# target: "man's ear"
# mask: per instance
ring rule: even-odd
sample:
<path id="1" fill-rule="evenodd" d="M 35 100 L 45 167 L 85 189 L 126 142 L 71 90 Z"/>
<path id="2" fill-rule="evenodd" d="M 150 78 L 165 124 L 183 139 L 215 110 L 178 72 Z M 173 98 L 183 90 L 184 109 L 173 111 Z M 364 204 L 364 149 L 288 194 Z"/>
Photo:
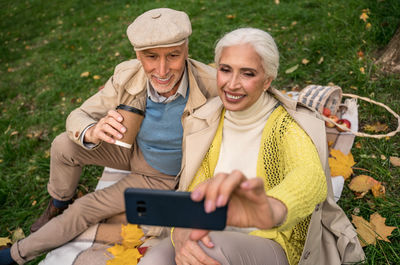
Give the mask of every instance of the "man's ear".
<path id="1" fill-rule="evenodd" d="M 135 54 L 136 52 L 136 58 L 140 61 L 141 60 L 140 55 L 140 53 L 136 51 Z"/>

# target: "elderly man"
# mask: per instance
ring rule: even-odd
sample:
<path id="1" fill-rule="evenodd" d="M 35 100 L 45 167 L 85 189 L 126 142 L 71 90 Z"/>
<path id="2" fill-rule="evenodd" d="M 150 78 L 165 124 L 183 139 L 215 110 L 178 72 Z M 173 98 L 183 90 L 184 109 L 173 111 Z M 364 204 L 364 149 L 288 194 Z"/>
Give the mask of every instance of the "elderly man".
<path id="1" fill-rule="evenodd" d="M 68 131 L 58 136 L 52 144 L 51 153 L 50 179 L 48 185 L 48 190 L 52 198 L 45 212 L 33 225 L 31 235 L 15 244 L 9 249 L 0 252 L 0 264 L 25 263 L 40 254 L 63 244 L 74 238 L 91 225 L 111 216 L 124 212 L 123 192 L 128 187 L 156 189 L 176 189 L 185 150 L 183 138 L 185 131 L 185 119 L 206 102 L 207 98 L 216 95 L 216 74 L 213 68 L 188 58 L 188 38 L 192 32 L 189 17 L 183 12 L 165 8 L 149 10 L 137 18 L 127 29 L 127 35 L 136 52 L 137 60 L 132 60 L 119 64 L 103 89 L 91 97 L 69 115 L 66 125 Z M 112 186 L 86 195 L 70 204 L 75 192 L 83 166 L 89 164 L 100 165 L 130 171 L 131 173 Z M 136 119 L 139 130 L 131 149 L 117 144 L 127 130 L 122 124 L 123 117 L 114 109 L 121 104 L 128 105 L 143 117 Z M 148 234 L 157 234 L 157 231 L 148 231 Z"/>

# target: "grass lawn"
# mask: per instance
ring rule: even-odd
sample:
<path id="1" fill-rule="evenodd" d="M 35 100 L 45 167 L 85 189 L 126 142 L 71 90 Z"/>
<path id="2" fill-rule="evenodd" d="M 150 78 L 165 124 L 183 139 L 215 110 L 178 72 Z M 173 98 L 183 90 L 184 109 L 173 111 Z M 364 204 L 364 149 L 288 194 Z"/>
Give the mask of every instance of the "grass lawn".
<path id="1" fill-rule="evenodd" d="M 8 237 L 12 231 L 20 227 L 28 234 L 30 226 L 45 208 L 49 197 L 46 188 L 49 170 L 49 149 L 54 137 L 65 130 L 65 120 L 70 111 L 77 107 L 107 81 L 117 63 L 133 58 L 134 54 L 125 32 L 127 27 L 136 16 L 149 9 L 160 7 L 168 7 L 186 11 L 191 18 L 193 31 L 190 41 L 190 56 L 206 63 L 212 63 L 214 43 L 223 33 L 239 27 L 248 26 L 260 28 L 270 32 L 277 42 L 281 55 L 279 76 L 273 85 L 279 89 L 290 91 L 311 84 L 325 85 L 332 83 L 341 86 L 344 92 L 367 97 L 386 104 L 398 113 L 400 112 L 400 76 L 380 72 L 374 61 L 393 35 L 400 22 L 400 0 L 282 0 L 277 5 L 274 0 L 258 1 L 232 0 L 228 1 L 206 0 L 109 1 L 91 0 L 86 1 L 0 0 L 0 205 L 0 237 Z M 370 193 L 360 200 L 346 186 L 339 202 L 349 217 L 353 214 L 361 216 L 368 220 L 372 213 L 377 212 L 386 218 L 386 225 L 400 227 L 400 168 L 392 165 L 389 161 L 390 156 L 400 157 L 400 135 L 386 139 L 357 138 L 352 150 L 356 164 L 355 175 L 366 174 L 382 182 L 386 189 L 386 198 L 376 199 Z M 364 248 L 367 256 L 367 264 L 400 264 L 400 231 L 396 228 L 389 238 L 391 242 L 378 241 L 376 245 L 370 245 Z M 398 123 L 382 108 L 366 103 L 360 103 L 360 127 L 380 121 L 389 126 L 385 133 L 395 129 Z M 101 169 L 97 167 L 87 167 L 78 189 L 84 193 L 91 191 L 101 174 Z M 284 72 L 297 64 L 298 69 L 290 73 Z M 365 22 L 360 17 L 363 11 L 369 15 Z M 80 77 L 83 72 L 89 72 L 88 77 Z M 38 264 L 39 258 L 29 264 Z"/>

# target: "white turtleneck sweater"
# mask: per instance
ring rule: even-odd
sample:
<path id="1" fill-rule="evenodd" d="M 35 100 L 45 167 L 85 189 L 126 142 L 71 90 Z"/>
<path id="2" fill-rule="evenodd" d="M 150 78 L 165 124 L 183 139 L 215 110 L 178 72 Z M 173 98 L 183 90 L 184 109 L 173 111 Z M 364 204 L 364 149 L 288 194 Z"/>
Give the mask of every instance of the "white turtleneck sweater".
<path id="1" fill-rule="evenodd" d="M 225 114 L 223 128 L 223 135 L 219 157 L 214 173 L 230 173 L 234 170 L 241 170 L 247 178 L 251 178 L 256 177 L 256 171 L 258 156 L 262 134 L 266 122 L 278 101 L 268 93 L 262 93 L 259 99 L 251 106 L 249 108 L 242 111 L 226 111 Z"/>

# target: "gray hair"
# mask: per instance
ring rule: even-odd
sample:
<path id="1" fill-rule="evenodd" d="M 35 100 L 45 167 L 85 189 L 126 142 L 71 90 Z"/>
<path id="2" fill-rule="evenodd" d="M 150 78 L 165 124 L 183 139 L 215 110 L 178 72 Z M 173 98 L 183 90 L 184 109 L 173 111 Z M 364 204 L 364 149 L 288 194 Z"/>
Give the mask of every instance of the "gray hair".
<path id="1" fill-rule="evenodd" d="M 248 44 L 252 45 L 258 55 L 260 56 L 265 73 L 267 78 L 275 79 L 276 78 L 279 66 L 279 52 L 276 44 L 274 40 L 269 33 L 259 29 L 253 28 L 239 28 L 224 35 L 218 42 L 215 48 L 215 58 L 214 58 L 216 65 L 219 65 L 219 62 L 223 48 L 243 44 Z"/>

